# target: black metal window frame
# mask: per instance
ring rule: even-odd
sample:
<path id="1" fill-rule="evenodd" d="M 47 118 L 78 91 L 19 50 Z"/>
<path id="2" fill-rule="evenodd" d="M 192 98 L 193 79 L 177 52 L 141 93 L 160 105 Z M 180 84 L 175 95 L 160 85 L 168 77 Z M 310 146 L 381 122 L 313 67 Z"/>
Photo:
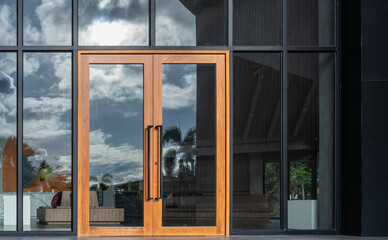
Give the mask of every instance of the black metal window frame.
<path id="1" fill-rule="evenodd" d="M 78 50 L 228 50 L 230 54 L 230 70 L 229 74 L 230 84 L 230 161 L 230 203 L 229 234 L 251 234 L 255 235 L 270 234 L 340 234 L 340 228 L 340 111 L 340 65 L 341 61 L 340 36 L 340 0 L 335 0 L 335 45 L 330 47 L 312 46 L 288 46 L 287 35 L 287 0 L 281 0 L 281 34 L 282 38 L 281 45 L 275 46 L 233 46 L 233 0 L 225 0 L 225 37 L 227 44 L 220 46 L 156 46 L 155 30 L 156 16 L 156 0 L 149 0 L 149 46 L 78 46 L 78 0 L 72 0 L 72 46 L 23 46 L 23 0 L 17 0 L 17 5 L 17 46 L 0 46 L 0 52 L 13 52 L 17 54 L 17 197 L 17 226 L 16 231 L 1 231 L 0 236 L 50 236 L 54 234 L 64 236 L 77 236 L 77 230 L 77 114 L 78 54 Z M 35 52 L 72 53 L 72 187 L 73 191 L 72 198 L 72 216 L 71 231 L 23 231 L 23 197 L 18 197 L 23 195 L 22 179 L 23 173 L 23 79 L 23 55 L 27 52 Z M 281 217 L 279 230 L 239 230 L 233 229 L 233 54 L 238 52 L 253 53 L 268 52 L 279 53 L 281 57 L 281 187 Z M 287 65 L 288 53 L 333 53 L 335 57 L 335 110 L 334 168 L 335 198 L 334 215 L 334 230 L 288 230 L 287 225 L 288 174 L 287 135 L 287 100 Z"/>

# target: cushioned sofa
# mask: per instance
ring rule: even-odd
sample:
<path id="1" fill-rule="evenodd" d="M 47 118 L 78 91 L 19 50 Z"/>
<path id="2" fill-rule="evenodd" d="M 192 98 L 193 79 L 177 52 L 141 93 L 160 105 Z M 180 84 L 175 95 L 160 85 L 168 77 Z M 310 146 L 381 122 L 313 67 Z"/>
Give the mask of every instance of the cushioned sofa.
<path id="1" fill-rule="evenodd" d="M 42 206 L 37 209 L 37 216 L 39 223 L 46 224 L 71 224 L 71 197 L 70 191 L 63 191 L 62 193 L 61 200 L 59 205 L 55 207 L 49 206 Z M 90 199 L 90 225 L 118 225 L 124 221 L 124 208 L 107 207 L 103 206 L 99 206 L 96 191 L 90 191 L 89 197 Z"/>

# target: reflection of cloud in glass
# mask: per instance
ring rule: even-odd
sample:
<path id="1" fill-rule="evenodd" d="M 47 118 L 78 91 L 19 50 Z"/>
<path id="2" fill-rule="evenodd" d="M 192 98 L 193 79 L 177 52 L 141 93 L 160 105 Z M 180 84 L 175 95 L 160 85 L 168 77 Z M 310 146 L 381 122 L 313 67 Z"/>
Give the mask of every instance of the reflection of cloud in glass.
<path id="1" fill-rule="evenodd" d="M 24 44 L 29 45 L 71 45 L 71 32 L 72 26 L 71 15 L 72 7 L 71 0 L 32 0 L 24 2 L 24 37 L 23 35 Z"/>
<path id="2" fill-rule="evenodd" d="M 113 146 L 107 142 L 112 135 L 105 133 L 102 129 L 98 129 L 90 132 L 90 165 L 93 166 L 90 171 L 95 171 L 90 175 L 98 175 L 99 171 L 102 173 L 112 173 L 114 177 L 113 180 L 115 184 L 124 183 L 130 181 L 135 181 L 143 179 L 143 150 L 137 148 L 132 145 L 125 143 L 117 146 Z"/>
<path id="3" fill-rule="evenodd" d="M 0 36 L 0 45 L 16 45 L 16 1 L 14 0 L 2 0 L 0 4 Z"/>
<path id="4" fill-rule="evenodd" d="M 196 22 L 195 17 L 180 1 L 176 0 L 156 0 L 156 45 L 177 46 L 196 46 Z"/>
<path id="5" fill-rule="evenodd" d="M 79 0 L 79 45 L 148 45 L 148 0 L 104 0 L 100 1 L 90 0 Z"/>
<path id="6" fill-rule="evenodd" d="M 163 97 L 162 101 L 163 109 L 170 110 L 176 110 L 185 108 L 190 107 L 195 109 L 196 105 L 197 77 L 196 64 L 187 64 L 183 65 L 169 64 L 164 64 L 162 68 L 163 75 L 162 78 L 163 82 L 162 89 L 163 93 Z"/>
<path id="7" fill-rule="evenodd" d="M 195 108 L 196 101 L 196 77 L 197 77 L 195 73 L 190 73 L 192 74 L 187 74 L 183 76 L 180 80 L 184 86 L 181 87 L 176 84 L 175 86 L 176 82 L 168 82 L 162 85 L 163 91 L 163 97 L 162 104 L 164 109 L 176 109 L 188 107 L 193 106 L 191 107 Z"/>
<path id="8" fill-rule="evenodd" d="M 143 100 L 143 65 L 119 65 L 91 65 L 90 70 L 90 79 L 93 79 L 93 84 L 90 85 L 90 99 L 92 100 L 108 98 L 110 101 L 121 102 L 135 100 Z"/>
<path id="9" fill-rule="evenodd" d="M 16 82 L 14 77 L 16 77 L 16 53 L 0 53 L 0 137 L 6 138 L 16 135 Z"/>
<path id="10" fill-rule="evenodd" d="M 89 140 L 90 148 L 89 152 L 90 156 L 90 176 L 99 176 L 108 173 L 113 175 L 113 184 L 117 184 L 141 180 L 143 175 L 143 110 L 143 65 L 137 64 L 91 64 L 90 69 L 90 136 Z"/>
<path id="11" fill-rule="evenodd" d="M 67 53 L 24 53 L 24 70 L 23 109 L 23 141 L 29 145 L 34 151 L 36 155 L 44 160 L 57 171 L 69 171 L 71 167 L 71 111 L 72 107 L 71 92 L 71 54 Z"/>

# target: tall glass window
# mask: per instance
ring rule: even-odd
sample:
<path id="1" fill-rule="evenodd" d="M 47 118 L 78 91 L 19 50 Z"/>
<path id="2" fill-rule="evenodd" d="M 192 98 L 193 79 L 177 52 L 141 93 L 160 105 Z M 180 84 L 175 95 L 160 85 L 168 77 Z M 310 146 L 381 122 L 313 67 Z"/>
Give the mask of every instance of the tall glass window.
<path id="1" fill-rule="evenodd" d="M 280 82 L 280 53 L 235 53 L 233 57 L 234 65 L 233 71 L 234 75 L 233 103 L 234 107 L 233 116 L 233 135 L 234 139 L 233 152 L 233 229 L 280 229 Z"/>
<path id="2" fill-rule="evenodd" d="M 22 180 L 24 196 L 23 201 L 23 218 L 24 230 L 70 230 L 71 216 L 71 192 L 72 176 L 71 172 L 72 158 L 72 143 L 71 139 L 72 133 L 72 123 L 71 118 L 72 114 L 71 81 L 71 53 L 24 53 L 23 84 L 23 176 Z"/>
<path id="3" fill-rule="evenodd" d="M 0 209 L 3 211 L 0 211 L 0 231 L 16 231 L 17 211 L 16 205 L 17 173 L 16 165 L 17 161 L 16 117 L 16 92 L 17 88 L 16 81 L 16 54 L 2 52 L 0 55 Z"/>
<path id="4" fill-rule="evenodd" d="M 329 53 L 290 53 L 288 60 L 288 154 L 289 176 L 288 229 L 333 229 L 334 217 L 334 96 L 334 55 Z"/>

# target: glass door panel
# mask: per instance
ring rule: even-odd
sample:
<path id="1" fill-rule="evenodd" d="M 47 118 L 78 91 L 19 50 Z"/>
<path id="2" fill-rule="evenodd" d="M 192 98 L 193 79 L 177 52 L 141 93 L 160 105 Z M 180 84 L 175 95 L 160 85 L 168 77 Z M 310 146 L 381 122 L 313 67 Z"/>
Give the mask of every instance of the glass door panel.
<path id="1" fill-rule="evenodd" d="M 197 54 L 177 54 L 175 55 L 154 55 L 154 120 L 157 132 L 154 143 L 156 147 L 154 157 L 158 162 L 159 179 L 155 179 L 154 186 L 158 191 L 153 210 L 154 214 L 154 235 L 224 235 L 226 228 L 226 200 L 225 170 L 226 164 L 226 119 L 225 55 Z"/>
<path id="2" fill-rule="evenodd" d="M 152 235 L 152 199 L 148 198 L 152 195 L 149 183 L 152 178 L 152 168 L 149 163 L 151 159 L 150 153 L 151 149 L 150 140 L 152 136 L 152 120 L 152 56 L 146 55 L 136 55 L 94 54 L 89 55 L 80 53 L 80 75 L 78 89 L 78 171 L 79 175 L 78 188 L 78 234 L 82 236 L 93 235 L 107 235 L 111 236 L 132 235 Z"/>
<path id="3" fill-rule="evenodd" d="M 143 65 L 135 64 L 127 65 L 117 64 L 90 64 L 90 91 L 89 150 L 89 222 L 90 226 L 143 226 L 143 188 L 144 184 L 143 177 L 143 123 Z"/>
<path id="4" fill-rule="evenodd" d="M 163 75 L 162 92 L 163 135 L 162 140 L 163 152 L 162 156 L 163 180 L 163 197 L 162 226 L 216 226 L 216 190 L 215 121 L 215 64 L 163 64 L 162 69 Z"/>

